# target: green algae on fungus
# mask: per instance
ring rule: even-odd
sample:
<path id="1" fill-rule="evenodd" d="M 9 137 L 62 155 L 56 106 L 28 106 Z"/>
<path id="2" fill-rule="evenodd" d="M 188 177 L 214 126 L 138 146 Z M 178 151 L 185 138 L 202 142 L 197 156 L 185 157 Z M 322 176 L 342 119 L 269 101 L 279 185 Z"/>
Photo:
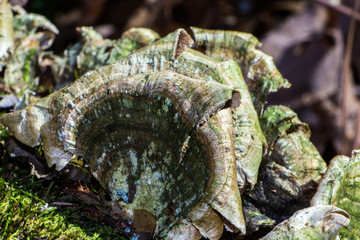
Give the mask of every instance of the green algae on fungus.
<path id="1" fill-rule="evenodd" d="M 233 135 L 235 147 L 238 185 L 242 189 L 247 185 L 254 186 L 257 179 L 257 174 L 266 143 L 259 124 L 257 114 L 255 110 L 246 84 L 242 76 L 242 72 L 236 61 L 230 60 L 223 62 L 218 62 L 211 58 L 191 48 L 195 42 L 190 37 L 183 29 L 180 29 L 145 47 L 135 51 L 129 56 L 103 69 L 104 74 L 108 74 L 110 78 L 118 76 L 127 76 L 131 74 L 154 72 L 166 70 L 173 71 L 191 78 L 200 79 L 209 82 L 216 82 L 236 88 L 241 94 L 242 100 L 240 106 L 234 109 L 232 115 L 234 123 L 233 126 Z"/>
<path id="2" fill-rule="evenodd" d="M 216 238 L 221 236 L 223 226 L 222 215 L 235 229 L 244 231 L 240 195 L 237 187 L 231 137 L 226 135 L 230 140 L 216 140 L 222 137 L 221 132 L 211 132 L 215 125 L 206 130 L 207 121 L 219 114 L 221 109 L 239 106 L 240 94 L 236 89 L 213 82 L 204 82 L 166 71 L 150 74 L 135 75 L 114 80 L 103 76 L 100 71 L 93 71 L 67 87 L 41 100 L 27 109 L 9 114 L 2 119 L 12 132 L 18 131 L 17 126 L 7 124 L 29 112 L 32 107 L 43 106 L 41 110 L 42 116 L 38 114 L 34 119 L 28 117 L 21 128 L 32 129 L 40 129 L 40 138 L 43 143 L 45 155 L 49 166 L 55 165 L 58 170 L 62 169 L 74 154 L 82 156 L 88 162 L 90 169 L 103 186 L 109 190 L 114 200 L 119 200 L 125 209 L 144 210 L 155 216 L 158 224 L 154 235 L 165 236 L 171 227 L 181 219 L 188 219 L 200 229 L 208 226 L 201 223 L 209 213 L 214 215 L 216 232 Z M 221 151 L 224 155 L 215 152 L 211 154 L 212 145 L 224 141 L 228 152 Z M 199 209 L 193 206 L 207 203 L 203 217 L 198 218 L 200 213 L 192 214 Z M 178 166 L 184 142 L 191 135 L 184 157 Z M 171 202 L 174 218 L 171 222 L 165 208 Z M 219 165 L 218 161 L 230 155 L 229 163 Z M 17 132 L 19 138 L 26 139 L 28 131 Z M 224 118 L 231 122 L 231 115 L 227 114 Z M 231 199 L 225 203 L 225 196 Z M 181 81 L 183 86 L 174 83 Z M 225 176 L 216 177 L 220 174 Z"/>
<path id="3" fill-rule="evenodd" d="M 91 27 L 82 27 L 77 29 L 81 34 L 83 40 L 66 50 L 65 54 L 68 65 L 67 68 L 76 69 L 79 75 L 82 75 L 87 72 L 98 68 L 104 65 L 107 65 L 119 60 L 129 55 L 133 51 L 147 45 L 160 38 L 157 33 L 149 29 L 131 29 L 125 32 L 120 39 L 116 40 L 105 39 Z M 70 71 L 67 69 L 62 69 L 62 71 Z"/>
<path id="4" fill-rule="evenodd" d="M 255 231 L 260 227 L 266 228 L 269 224 L 263 219 L 271 219 L 278 223 L 286 217 L 290 217 L 294 212 L 309 205 L 309 200 L 316 190 L 317 185 L 326 170 L 326 164 L 314 146 L 309 140 L 310 132 L 308 125 L 300 121 L 295 113 L 290 108 L 283 106 L 269 106 L 260 117 L 260 123 L 268 144 L 267 152 L 264 154 L 262 164 L 260 168 L 258 181 L 253 190 L 246 190 L 242 196 L 245 207 L 252 204 L 252 208 L 248 207 L 243 209 L 245 217 L 256 213 L 257 217 L 252 219 L 247 225 L 248 232 Z"/>
<path id="5" fill-rule="evenodd" d="M 268 147 L 268 153 L 265 155 L 266 161 L 275 162 L 283 166 L 292 171 L 295 176 L 298 183 L 303 189 L 304 192 L 308 186 L 314 183 L 318 183 L 325 172 L 327 167 L 325 162 L 313 144 L 309 141 L 310 135 L 310 130 L 308 125 L 300 121 L 297 116 L 296 113 L 289 108 L 284 106 L 269 106 L 262 115 L 260 119 L 260 123 L 267 139 Z"/>
<path id="6" fill-rule="evenodd" d="M 38 86 L 39 82 L 39 75 L 38 77 L 39 66 L 38 62 L 40 54 L 46 49 L 50 47 L 55 38 L 55 36 L 58 32 L 57 28 L 49 21 L 45 17 L 36 14 L 28 13 L 19 6 L 17 6 L 18 13 L 14 16 L 11 15 L 11 22 L 10 20 L 6 21 L 7 33 L 3 33 L 7 38 L 7 42 L 13 41 L 9 46 L 6 62 L 0 64 L 6 65 L 4 73 L 3 81 L 5 84 L 5 88 L 21 97 L 25 90 L 33 90 Z M 10 16 L 1 15 L 0 20 L 0 25 L 8 16 L 10 19 Z M 7 1 L 2 1 L 1 5 L 8 4 Z M 1 42 L 0 46 L 6 46 L 5 42 Z"/>
<path id="7" fill-rule="evenodd" d="M 252 34 L 233 31 L 211 30 L 191 27 L 195 37 L 196 47 L 205 47 L 206 53 L 209 56 L 219 61 L 222 61 L 230 59 L 235 59 L 241 68 L 248 87 L 251 94 L 254 106 L 257 112 L 260 113 L 265 105 L 267 95 L 272 92 L 276 92 L 280 88 L 284 87 L 286 88 L 290 87 L 290 83 L 285 79 L 282 76 L 276 67 L 272 59 L 272 57 L 255 48 L 261 44 Z"/>
<path id="8" fill-rule="evenodd" d="M 310 207 L 298 211 L 292 216 L 287 220 L 278 225 L 269 233 L 260 240 L 276 240 L 280 239 L 287 240 L 299 240 L 303 239 L 314 240 L 320 240 L 335 239 L 338 233 L 340 228 L 349 224 L 349 215 L 343 210 L 337 207 L 330 205 L 320 205 L 316 206 Z"/>
<path id="9" fill-rule="evenodd" d="M 326 172 L 324 177 L 320 183 L 317 192 L 311 201 L 311 206 L 317 206 L 323 204 L 331 204 L 343 209 L 349 213 L 350 217 L 350 225 L 340 230 L 341 236 L 351 238 L 358 237 L 360 217 L 360 188 L 359 184 L 360 170 L 360 155 L 359 150 L 354 150 L 351 158 L 344 156 L 338 156 L 332 159 Z"/>

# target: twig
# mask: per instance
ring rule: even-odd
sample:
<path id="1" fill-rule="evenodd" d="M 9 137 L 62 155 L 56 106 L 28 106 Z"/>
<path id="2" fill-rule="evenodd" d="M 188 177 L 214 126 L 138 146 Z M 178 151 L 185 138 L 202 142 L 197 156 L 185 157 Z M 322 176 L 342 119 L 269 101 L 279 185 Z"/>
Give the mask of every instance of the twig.
<path id="1" fill-rule="evenodd" d="M 354 11 L 352 11 L 351 19 L 346 43 L 346 49 L 345 51 L 344 62 L 342 80 L 341 102 L 342 112 L 342 124 L 343 128 L 342 135 L 342 151 L 344 154 L 347 148 L 346 144 L 344 144 L 346 141 L 346 127 L 348 115 L 349 102 L 346 99 L 349 93 L 350 79 L 350 70 L 350 66 L 352 53 L 352 49 L 354 38 L 356 26 L 355 12 L 356 14 L 358 10 L 360 5 L 360 0 L 356 0 L 354 4 Z"/>
<path id="2" fill-rule="evenodd" d="M 66 202 L 53 202 L 48 205 L 53 206 L 64 206 L 68 207 L 73 206 L 77 206 L 78 204 Z"/>
<path id="3" fill-rule="evenodd" d="M 346 6 L 341 4 L 337 5 L 331 3 L 327 0 L 312 0 L 310 1 L 315 2 L 321 4 L 334 10 L 347 16 L 352 17 L 358 21 L 360 21 L 360 14 L 357 10 L 353 9 L 350 8 Z"/>

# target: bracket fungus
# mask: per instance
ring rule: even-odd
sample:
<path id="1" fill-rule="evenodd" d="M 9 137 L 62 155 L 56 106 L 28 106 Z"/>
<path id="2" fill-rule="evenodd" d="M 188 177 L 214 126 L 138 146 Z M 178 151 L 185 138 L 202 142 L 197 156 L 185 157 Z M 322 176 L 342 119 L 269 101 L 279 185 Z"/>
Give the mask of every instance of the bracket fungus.
<path id="1" fill-rule="evenodd" d="M 235 231 L 241 230 L 245 234 L 245 226 L 242 214 L 240 195 L 236 177 L 235 158 L 233 149 L 231 108 L 239 108 L 241 93 L 236 88 L 215 82 L 192 78 L 166 69 L 156 69 L 156 58 L 149 62 L 147 55 L 142 53 L 131 55 L 122 61 L 88 73 L 72 84 L 44 98 L 23 110 L 5 115 L 1 120 L 19 140 L 28 145 L 33 146 L 43 143 L 45 155 L 49 166 L 55 165 L 57 170 L 61 170 L 71 159 L 74 154 L 82 157 L 88 162 L 91 172 L 110 193 L 113 199 L 120 200 L 126 209 L 142 209 L 155 216 L 157 223 L 155 235 L 166 235 L 170 228 L 183 218 L 189 220 L 201 234 L 212 239 L 218 239 L 222 234 L 224 223 Z M 179 36 L 186 33 L 182 30 L 175 35 L 178 46 L 174 51 L 173 45 L 169 53 L 174 52 L 171 57 L 180 56 L 179 49 L 184 48 Z M 170 201 L 176 217 L 172 221 L 166 213 L 166 208 Z M 151 73 L 147 73 L 147 66 L 155 68 Z M 160 55 L 160 61 L 164 61 L 164 57 Z"/>
<path id="2" fill-rule="evenodd" d="M 311 206 L 317 207 L 317 206 L 330 204 L 338 207 L 348 212 L 351 220 L 349 226 L 342 231 L 344 238 L 349 237 L 350 239 L 355 236 L 359 236 L 360 206 L 359 170 L 360 168 L 360 150 L 354 150 L 351 157 L 343 156 L 337 156 L 332 159 L 324 176 L 320 182 L 316 193 L 311 200 Z"/>
<path id="3" fill-rule="evenodd" d="M 97 59 L 90 61 L 90 65 L 83 68 L 92 70 L 71 84 L 29 105 L 25 109 L 3 115 L 0 120 L 18 140 L 29 146 L 37 146 L 42 143 L 48 165 L 61 171 L 75 155 L 82 157 L 93 175 L 109 193 L 125 214 L 136 216 L 138 211 L 142 211 L 156 221 L 153 232 L 153 237 L 173 239 L 198 239 L 202 236 L 211 239 L 219 239 L 225 230 L 243 235 L 269 223 L 274 224 L 273 216 L 256 204 L 264 201 L 271 206 L 270 199 L 281 202 L 292 201 L 294 195 L 302 192 L 309 182 L 318 183 L 327 166 L 310 141 L 307 125 L 300 122 L 294 113 L 284 107 L 272 108 L 264 113 L 264 107 L 267 95 L 282 87 L 288 87 L 289 83 L 280 74 L 269 56 L 256 49 L 259 43 L 252 35 L 237 32 L 191 28 L 194 39 L 184 30 L 180 29 L 156 41 L 158 35 L 148 29 L 132 29 L 126 32 L 120 42 L 130 38 L 136 39 L 137 46 L 130 50 L 116 62 L 111 61 L 118 54 L 111 52 L 105 57 L 108 65 L 99 67 Z M 290 189 L 281 196 L 272 196 L 267 200 L 264 191 L 270 191 L 285 175 L 290 182 Z M 263 177 L 269 171 L 274 181 L 268 190 L 263 183 L 267 181 L 264 177 L 257 184 L 259 167 Z M 259 218 L 246 225 L 242 210 L 250 221 L 251 211 L 255 212 Z M 241 195 L 244 191 L 246 196 L 245 205 L 251 207 L 243 209 Z M 84 28 L 84 34 L 93 30 Z M 84 56 L 89 52 L 84 50 L 80 53 Z M 266 161 L 260 166 L 264 155 Z M 248 193 L 257 193 L 255 198 Z M 205 54 L 198 51 L 204 48 Z M 97 41 L 102 39 L 96 34 Z M 91 41 L 91 34 L 86 35 Z M 289 157 L 295 152 L 294 158 Z"/>

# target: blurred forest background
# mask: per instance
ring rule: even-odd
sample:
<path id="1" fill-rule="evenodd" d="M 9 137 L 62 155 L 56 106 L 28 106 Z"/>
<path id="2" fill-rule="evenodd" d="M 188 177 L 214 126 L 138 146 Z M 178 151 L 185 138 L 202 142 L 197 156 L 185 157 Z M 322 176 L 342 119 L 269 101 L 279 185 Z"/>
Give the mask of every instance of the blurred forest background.
<path id="1" fill-rule="evenodd" d="M 312 131 L 312 140 L 327 162 L 337 154 L 350 154 L 352 149 L 360 148 L 360 107 L 359 103 L 360 91 L 360 15 L 359 10 L 360 0 L 311 0 L 307 1 L 273 0 L 130 0 L 10 0 L 11 4 L 21 4 L 27 11 L 44 15 L 58 27 L 59 33 L 51 49 L 60 55 L 66 47 L 80 39 L 80 35 L 75 28 L 81 26 L 92 26 L 106 38 L 119 38 L 124 30 L 134 27 L 148 27 L 158 32 L 162 36 L 180 27 L 186 29 L 191 26 L 214 29 L 236 30 L 253 33 L 263 44 L 261 49 L 272 56 L 280 71 L 292 84 L 291 89 L 284 89 L 270 97 L 269 104 L 282 104 L 290 107 L 297 112 L 301 120 L 308 123 Z"/>

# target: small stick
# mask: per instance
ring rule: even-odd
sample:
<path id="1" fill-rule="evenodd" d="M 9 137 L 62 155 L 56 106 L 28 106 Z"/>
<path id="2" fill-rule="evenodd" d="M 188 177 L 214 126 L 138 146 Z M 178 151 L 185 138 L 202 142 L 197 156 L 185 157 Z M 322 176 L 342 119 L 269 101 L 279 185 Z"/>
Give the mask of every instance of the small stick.
<path id="1" fill-rule="evenodd" d="M 354 18 L 358 21 L 360 21 L 360 13 L 355 10 L 357 9 L 352 9 L 346 6 L 341 4 L 337 5 L 331 3 L 327 0 L 310 0 L 312 1 L 321 4 L 334 10 L 340 13 Z"/>

